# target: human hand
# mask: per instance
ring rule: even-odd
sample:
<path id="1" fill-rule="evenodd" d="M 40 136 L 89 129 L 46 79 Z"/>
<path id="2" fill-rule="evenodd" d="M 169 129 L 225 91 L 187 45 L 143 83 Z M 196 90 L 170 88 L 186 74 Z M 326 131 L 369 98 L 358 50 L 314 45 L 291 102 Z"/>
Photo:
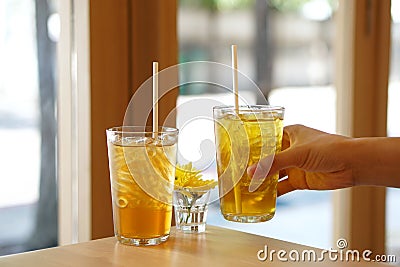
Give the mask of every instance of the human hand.
<path id="1" fill-rule="evenodd" d="M 263 179 L 267 176 L 279 172 L 279 178 L 286 177 L 278 182 L 278 196 L 285 194 L 298 189 L 323 190 L 328 190 L 349 187 L 354 185 L 353 171 L 348 159 L 348 146 L 347 141 L 352 139 L 344 136 L 330 134 L 300 125 L 292 125 L 284 128 L 282 144 L 282 151 L 275 155 L 271 167 L 271 158 L 262 159 L 259 163 L 248 168 L 248 174 L 254 177 L 251 179 Z"/>

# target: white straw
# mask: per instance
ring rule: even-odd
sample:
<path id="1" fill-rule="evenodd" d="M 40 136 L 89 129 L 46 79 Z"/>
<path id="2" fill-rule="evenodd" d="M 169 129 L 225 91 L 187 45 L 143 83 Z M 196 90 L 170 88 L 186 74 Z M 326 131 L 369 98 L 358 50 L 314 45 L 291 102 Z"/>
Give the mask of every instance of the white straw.
<path id="1" fill-rule="evenodd" d="M 155 137 L 158 130 L 158 62 L 153 62 L 153 130 Z"/>
<path id="2" fill-rule="evenodd" d="M 233 85 L 234 101 L 235 109 L 238 115 L 239 110 L 238 91 L 238 64 L 237 49 L 237 45 L 232 45 L 231 49 L 232 51 L 232 67 L 233 81 Z"/>
<path id="3" fill-rule="evenodd" d="M 237 45 L 232 45 L 231 49 L 232 51 L 232 64 L 233 84 L 233 88 L 234 98 L 235 110 L 238 117 L 239 114 L 238 93 L 238 67 L 237 60 L 238 62 L 237 53 Z M 241 180 L 236 180 L 234 176 L 233 179 L 233 186 L 235 202 L 235 206 L 236 214 L 239 215 L 242 213 L 242 209 L 241 192 L 240 186 Z"/>

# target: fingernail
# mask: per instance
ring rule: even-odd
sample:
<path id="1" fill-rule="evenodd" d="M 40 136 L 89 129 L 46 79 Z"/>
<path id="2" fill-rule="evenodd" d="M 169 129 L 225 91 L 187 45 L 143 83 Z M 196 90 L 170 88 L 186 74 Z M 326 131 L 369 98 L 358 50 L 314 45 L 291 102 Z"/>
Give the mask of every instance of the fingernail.
<path id="1" fill-rule="evenodd" d="M 249 176 L 253 176 L 254 173 L 256 168 L 256 165 L 251 165 L 253 166 L 249 166 L 247 169 L 247 173 Z"/>

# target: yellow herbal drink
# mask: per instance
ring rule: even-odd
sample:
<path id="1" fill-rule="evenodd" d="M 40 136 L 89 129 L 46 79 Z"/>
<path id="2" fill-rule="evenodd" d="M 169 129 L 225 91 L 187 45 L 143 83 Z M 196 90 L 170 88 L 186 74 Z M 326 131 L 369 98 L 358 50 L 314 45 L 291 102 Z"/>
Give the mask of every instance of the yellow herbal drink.
<path id="1" fill-rule="evenodd" d="M 146 132 L 147 133 L 134 132 L 130 127 L 119 134 L 107 131 L 111 189 L 112 195 L 114 226 L 115 235 L 121 243 L 132 245 L 154 245 L 166 241 L 169 235 L 172 215 L 172 195 L 175 172 L 177 130 L 166 134 Z"/>
<path id="2" fill-rule="evenodd" d="M 240 107 L 239 113 L 232 107 L 214 107 L 215 134 L 216 142 L 217 164 L 221 212 L 226 220 L 241 222 L 261 222 L 269 220 L 274 216 L 276 204 L 276 189 L 278 178 L 278 174 L 269 176 L 261 180 L 253 180 L 246 174 L 247 167 L 257 163 L 261 159 L 267 157 L 271 157 L 281 149 L 284 109 L 280 107 L 262 106 L 250 106 Z"/>

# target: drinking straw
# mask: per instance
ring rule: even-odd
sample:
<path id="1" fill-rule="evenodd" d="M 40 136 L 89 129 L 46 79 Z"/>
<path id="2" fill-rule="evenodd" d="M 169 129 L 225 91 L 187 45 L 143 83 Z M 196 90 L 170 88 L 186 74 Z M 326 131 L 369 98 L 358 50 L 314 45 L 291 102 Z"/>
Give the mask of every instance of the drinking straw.
<path id="1" fill-rule="evenodd" d="M 233 83 L 234 102 L 236 112 L 238 113 L 239 109 L 238 98 L 238 67 L 237 60 L 238 62 L 237 55 L 237 45 L 232 45 L 231 49 L 232 51 L 232 65 Z"/>
<path id="2" fill-rule="evenodd" d="M 233 84 L 234 102 L 236 114 L 239 115 L 238 93 L 238 78 L 237 49 L 237 45 L 232 45 L 231 49 L 232 51 L 232 64 Z M 233 178 L 233 186 L 234 191 L 235 203 L 236 214 L 238 214 L 242 213 L 241 191 L 240 186 L 240 181 L 235 181 L 235 177 L 231 177 Z M 239 176 L 239 173 L 235 174 Z M 236 155 L 239 156 L 241 155 Z M 237 182 L 236 184 L 234 183 Z"/>
<path id="3" fill-rule="evenodd" d="M 156 62 L 153 62 L 153 87 L 153 131 L 154 139 L 157 135 L 158 129 L 158 62 L 154 61 Z"/>

